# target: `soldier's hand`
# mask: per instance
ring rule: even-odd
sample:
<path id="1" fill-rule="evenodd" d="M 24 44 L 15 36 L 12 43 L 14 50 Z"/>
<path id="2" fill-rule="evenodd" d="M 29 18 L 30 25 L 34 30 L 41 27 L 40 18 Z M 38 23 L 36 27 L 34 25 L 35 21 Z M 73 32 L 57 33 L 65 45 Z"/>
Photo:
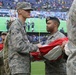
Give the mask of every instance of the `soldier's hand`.
<path id="1" fill-rule="evenodd" d="M 67 42 L 68 41 L 64 41 L 61 46 L 62 50 L 64 50 L 65 45 Z"/>

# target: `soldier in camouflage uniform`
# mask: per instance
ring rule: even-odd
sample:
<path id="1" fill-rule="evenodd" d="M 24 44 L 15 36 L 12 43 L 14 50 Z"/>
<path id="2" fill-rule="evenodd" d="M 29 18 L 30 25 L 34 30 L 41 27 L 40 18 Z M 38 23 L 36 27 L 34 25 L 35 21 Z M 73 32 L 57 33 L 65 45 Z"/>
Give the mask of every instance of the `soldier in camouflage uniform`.
<path id="1" fill-rule="evenodd" d="M 3 48 L 0 52 L 0 75 L 4 75 L 5 73 L 3 60 Z M 2 40 L 1 44 L 4 44 L 4 41 L 7 34 L 6 32 L 2 32 L 1 35 Z"/>
<path id="2" fill-rule="evenodd" d="M 31 71 L 30 72 L 31 67 L 30 52 L 35 51 L 37 51 L 38 47 L 42 46 L 40 44 L 36 45 L 33 44 L 29 42 L 28 37 L 27 39 L 27 34 L 24 28 L 24 26 L 26 18 L 30 18 L 30 12 L 32 9 L 30 4 L 26 2 L 19 2 L 17 5 L 18 19 L 15 20 L 11 25 L 8 32 L 9 33 L 8 42 L 8 60 L 11 73 L 11 75 L 30 75 Z"/>
<path id="3" fill-rule="evenodd" d="M 63 58 L 63 57 L 55 61 L 50 61 L 46 59 L 45 62 L 45 75 L 66 75 L 66 69 L 65 60 Z M 65 35 L 58 31 L 59 24 L 60 24 L 59 20 L 55 17 L 48 17 L 46 20 L 47 25 L 46 28 L 47 26 L 47 31 L 51 33 L 50 34 L 46 42 L 44 43 L 47 44 L 48 44 L 54 41 L 55 40 L 59 39 L 60 38 L 64 38 L 65 36 Z M 54 48 L 52 48 L 56 50 L 57 49 L 61 49 L 62 51 L 63 47 L 62 46 L 58 46 Z"/>
<path id="4" fill-rule="evenodd" d="M 8 42 L 9 32 L 6 37 L 4 42 L 3 55 L 3 61 L 4 65 L 5 75 L 11 75 L 11 74 L 8 62 Z"/>
<path id="5" fill-rule="evenodd" d="M 68 14 L 67 25 L 67 30 L 69 41 L 67 45 L 69 52 L 68 50 L 69 55 L 68 53 L 67 66 L 67 75 L 76 75 L 76 0 L 74 0 Z"/>
<path id="6" fill-rule="evenodd" d="M 0 75 L 4 75 L 4 70 L 3 59 L 3 50 L 1 50 L 0 53 Z"/>
<path id="7" fill-rule="evenodd" d="M 4 42 L 3 55 L 3 61 L 4 65 L 5 75 L 11 75 L 11 74 L 8 62 L 8 43 L 9 33 L 7 33 L 7 35 L 4 41 Z M 8 19 L 7 26 L 7 30 L 9 30 L 10 26 L 11 25 L 13 21 L 9 20 Z"/>

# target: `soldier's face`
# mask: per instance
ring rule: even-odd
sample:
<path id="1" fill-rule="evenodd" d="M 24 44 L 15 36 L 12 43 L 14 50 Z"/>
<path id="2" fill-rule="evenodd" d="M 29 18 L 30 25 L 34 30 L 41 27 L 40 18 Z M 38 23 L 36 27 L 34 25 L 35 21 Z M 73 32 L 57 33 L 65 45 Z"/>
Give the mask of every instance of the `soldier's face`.
<path id="1" fill-rule="evenodd" d="M 30 10 L 22 10 L 22 16 L 25 18 L 30 18 Z"/>
<path id="2" fill-rule="evenodd" d="M 6 35 L 1 35 L 2 40 L 2 44 L 4 42 Z"/>
<path id="3" fill-rule="evenodd" d="M 49 32 L 53 32 L 54 30 L 55 24 L 53 20 L 49 20 L 46 25 L 46 30 Z"/>
<path id="4" fill-rule="evenodd" d="M 22 16 L 24 19 L 29 18 L 30 18 L 30 10 L 28 10 L 20 9 L 19 11 L 18 9 L 18 14 Z"/>

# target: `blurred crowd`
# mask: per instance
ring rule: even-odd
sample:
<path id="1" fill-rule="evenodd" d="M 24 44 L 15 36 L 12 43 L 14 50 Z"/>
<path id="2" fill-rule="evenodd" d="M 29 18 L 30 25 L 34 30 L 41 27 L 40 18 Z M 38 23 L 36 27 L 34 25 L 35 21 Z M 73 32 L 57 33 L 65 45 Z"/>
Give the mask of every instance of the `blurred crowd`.
<path id="1" fill-rule="evenodd" d="M 30 2 L 31 3 L 33 8 L 36 10 L 43 10 L 46 9 L 44 10 L 48 9 L 52 11 L 66 11 L 70 8 L 71 4 L 73 1 L 74 0 L 68 0 L 70 1 L 66 0 L 0 0 L 0 8 L 5 9 L 15 9 L 16 7 L 17 2 L 24 2 L 22 1 Z"/>

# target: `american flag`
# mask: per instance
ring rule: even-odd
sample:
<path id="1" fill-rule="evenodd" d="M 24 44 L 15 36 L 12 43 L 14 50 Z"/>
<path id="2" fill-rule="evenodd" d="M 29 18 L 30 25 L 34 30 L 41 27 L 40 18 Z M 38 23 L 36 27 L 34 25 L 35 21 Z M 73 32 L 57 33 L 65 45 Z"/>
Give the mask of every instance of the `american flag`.
<path id="1" fill-rule="evenodd" d="M 60 47 L 60 50 L 58 46 L 59 46 L 60 44 L 61 46 L 64 41 L 68 41 L 68 38 L 66 36 L 65 38 L 61 38 L 54 41 L 49 44 L 39 48 L 39 53 L 38 51 L 36 52 L 32 52 L 30 53 L 31 55 L 34 59 L 35 60 L 40 61 L 38 60 L 43 60 L 43 58 L 47 59 L 51 61 L 56 60 L 62 57 L 62 51 Z M 41 57 L 40 55 L 41 53 Z M 57 50 L 57 48 L 58 48 L 58 49 Z"/>

